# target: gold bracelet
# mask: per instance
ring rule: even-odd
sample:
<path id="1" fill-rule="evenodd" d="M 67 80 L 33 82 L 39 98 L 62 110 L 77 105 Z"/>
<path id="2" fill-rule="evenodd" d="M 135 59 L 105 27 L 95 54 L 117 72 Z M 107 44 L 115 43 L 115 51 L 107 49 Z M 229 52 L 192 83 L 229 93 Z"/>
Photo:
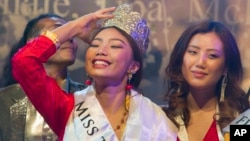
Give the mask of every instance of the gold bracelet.
<path id="1" fill-rule="evenodd" d="M 55 44 L 56 48 L 59 48 L 60 46 L 60 42 L 57 35 L 56 34 L 52 32 L 47 30 L 47 31 L 42 32 L 41 35 L 46 36 L 48 38 Z"/>

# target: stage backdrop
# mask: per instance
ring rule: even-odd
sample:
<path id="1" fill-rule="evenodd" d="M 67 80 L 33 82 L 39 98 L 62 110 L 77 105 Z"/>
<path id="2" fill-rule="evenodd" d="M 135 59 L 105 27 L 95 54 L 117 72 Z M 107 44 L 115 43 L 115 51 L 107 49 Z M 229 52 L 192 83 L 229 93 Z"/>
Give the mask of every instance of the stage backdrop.
<path id="1" fill-rule="evenodd" d="M 233 33 L 238 41 L 245 73 L 244 77 L 244 81 L 242 85 L 243 89 L 247 91 L 250 85 L 250 0 L 166 0 L 130 0 L 126 1 L 116 0 L 0 0 L 0 75 L 6 58 L 6 57 L 13 44 L 17 42 L 28 20 L 42 13 L 54 13 L 66 18 L 68 20 L 76 18 L 87 13 L 92 12 L 101 8 L 113 6 L 126 2 L 131 4 L 134 9 L 141 13 L 143 17 L 147 20 L 151 30 L 150 45 L 148 50 L 144 59 L 144 75 L 143 80 L 140 86 L 144 93 L 143 94 L 159 104 L 164 104 L 162 98 L 166 90 L 165 77 L 164 70 L 168 62 L 170 53 L 177 39 L 186 27 L 192 22 L 207 19 L 211 19 L 224 22 Z M 79 41 L 78 55 L 75 64 L 70 67 L 70 74 L 73 79 L 80 82 L 84 82 L 86 78 L 86 75 L 84 67 L 84 56 L 86 44 L 81 41 Z M 4 77 L 0 78 L 1 82 L 4 78 Z"/>

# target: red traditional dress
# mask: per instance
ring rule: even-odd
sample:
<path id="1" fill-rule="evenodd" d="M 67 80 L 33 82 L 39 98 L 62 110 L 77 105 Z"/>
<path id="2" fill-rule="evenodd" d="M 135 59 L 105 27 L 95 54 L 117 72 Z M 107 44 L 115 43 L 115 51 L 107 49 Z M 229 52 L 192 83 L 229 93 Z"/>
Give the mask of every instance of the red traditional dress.
<path id="1" fill-rule="evenodd" d="M 93 86 L 90 86 L 83 90 L 77 92 L 73 95 L 69 95 L 58 86 L 54 79 L 46 75 L 45 71 L 42 64 L 46 62 L 48 58 L 56 52 L 56 48 L 52 41 L 44 36 L 39 36 L 30 42 L 14 56 L 12 61 L 13 69 L 13 75 L 23 88 L 32 103 L 45 119 L 50 126 L 58 136 L 60 140 L 71 141 L 85 140 L 90 141 L 98 140 L 115 141 L 121 140 L 126 141 L 176 141 L 177 135 L 177 129 L 171 121 L 166 116 L 160 107 L 145 97 L 133 90 L 131 92 L 130 106 L 129 113 L 125 128 L 121 139 L 118 139 L 101 106 L 95 95 L 95 90 Z"/>
<path id="2" fill-rule="evenodd" d="M 214 120 L 211 125 L 206 134 L 203 140 L 201 141 L 224 141 L 224 138 L 222 134 L 221 130 L 219 126 L 216 122 L 216 120 Z M 189 141 L 188 136 L 186 129 L 186 128 L 183 121 L 180 116 L 176 118 L 176 121 L 181 125 L 178 132 L 178 136 L 177 141 Z M 218 107 L 215 108 L 217 108 L 216 111 L 218 111 Z"/>

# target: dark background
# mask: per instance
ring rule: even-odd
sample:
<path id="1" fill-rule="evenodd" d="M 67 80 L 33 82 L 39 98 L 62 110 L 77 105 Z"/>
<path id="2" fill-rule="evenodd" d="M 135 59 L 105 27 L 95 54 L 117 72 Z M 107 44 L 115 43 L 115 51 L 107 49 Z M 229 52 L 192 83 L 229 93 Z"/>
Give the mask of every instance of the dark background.
<path id="1" fill-rule="evenodd" d="M 28 20 L 42 13 L 55 13 L 69 20 L 71 20 L 87 13 L 96 11 L 101 8 L 113 6 L 126 2 L 132 5 L 133 9 L 141 13 L 142 17 L 146 19 L 151 30 L 150 42 L 151 42 L 144 59 L 144 76 L 140 87 L 143 91 L 143 94 L 158 104 L 164 104 L 162 98 L 166 91 L 164 70 L 168 62 L 169 56 L 176 41 L 184 29 L 192 22 L 207 19 L 211 19 L 223 22 L 234 34 L 239 45 L 245 74 L 242 87 L 246 92 L 250 85 L 250 12 L 250 0 L 166 0 L 129 0 L 125 1 L 119 0 L 0 0 L 0 75 L 6 58 L 6 57 L 13 44 L 17 42 Z M 70 67 L 70 75 L 75 81 L 84 82 L 86 78 L 86 74 L 84 68 L 84 64 L 85 44 L 81 41 L 79 41 L 79 45 L 76 63 Z M 0 83 L 4 78 L 5 77 L 0 77 Z"/>

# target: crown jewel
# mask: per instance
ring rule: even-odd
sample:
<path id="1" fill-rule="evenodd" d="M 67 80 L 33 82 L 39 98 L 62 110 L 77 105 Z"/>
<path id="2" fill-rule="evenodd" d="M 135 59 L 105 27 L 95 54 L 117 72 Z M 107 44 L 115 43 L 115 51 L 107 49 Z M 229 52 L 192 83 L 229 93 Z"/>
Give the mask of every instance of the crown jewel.
<path id="1" fill-rule="evenodd" d="M 150 32 L 148 27 L 146 21 L 142 19 L 139 13 L 131 10 L 130 6 L 127 4 L 123 4 L 119 6 L 118 6 L 114 12 L 112 13 L 116 16 L 114 18 L 106 20 L 103 23 L 103 27 L 107 27 L 114 26 L 124 31 L 132 37 L 137 44 L 142 54 L 144 54 L 147 48 L 148 48 L 149 38 L 149 34 Z"/>

